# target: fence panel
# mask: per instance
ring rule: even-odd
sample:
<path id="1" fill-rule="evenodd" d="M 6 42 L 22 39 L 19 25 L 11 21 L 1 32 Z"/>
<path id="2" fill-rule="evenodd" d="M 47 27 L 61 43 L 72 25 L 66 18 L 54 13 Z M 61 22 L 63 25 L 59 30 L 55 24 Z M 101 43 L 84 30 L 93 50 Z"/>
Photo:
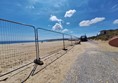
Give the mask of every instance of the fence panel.
<path id="1" fill-rule="evenodd" d="M 4 74 L 14 70 L 23 66 L 27 64 L 28 64 L 33 61 L 36 55 L 35 41 L 35 37 L 34 28 L 32 26 L 19 23 L 6 20 L 2 19 L 0 19 L 0 77 L 4 75 Z"/>
<path id="2" fill-rule="evenodd" d="M 30 75 L 29 72 L 31 72 L 31 67 L 35 68 L 32 63 L 33 63 L 34 59 L 37 58 L 36 60 L 38 60 L 40 56 L 45 62 L 44 66 L 42 66 L 38 69 L 40 69 L 48 65 L 54 61 L 56 60 L 67 52 L 66 49 L 70 49 L 68 47 L 75 44 L 78 40 L 77 37 L 71 36 L 72 35 L 62 33 L 49 30 L 40 28 L 36 29 L 35 28 L 34 26 L 30 25 L 28 25 L 11 21 L 2 19 L 0 19 L 0 77 L 6 76 L 7 74 L 11 74 L 12 72 L 17 70 L 21 68 L 25 68 L 24 69 L 22 74 L 25 74 L 21 76 L 21 73 L 19 77 L 18 75 L 18 78 L 20 81 L 26 79 L 24 78 Z M 28 67 L 27 67 L 28 65 L 31 66 L 29 69 Z M 48 57 L 47 57 L 48 55 L 52 55 Z M 37 65 L 35 65 L 36 67 L 37 70 Z M 32 66 L 31 65 L 28 64 L 32 64 Z M 27 66 L 26 67 L 26 68 L 23 67 Z M 54 57 L 51 56 L 53 55 Z M 26 70 L 27 72 L 24 71 Z M 27 76 L 25 75 L 28 74 Z M 51 59 L 48 59 L 49 58 Z"/>
<path id="3" fill-rule="evenodd" d="M 66 34 L 64 34 L 64 38 L 65 48 L 66 48 L 72 45 L 71 36 Z"/>
<path id="4" fill-rule="evenodd" d="M 74 44 L 80 44 L 80 39 L 78 37 L 74 36 L 72 36 L 73 45 Z"/>
<path id="5" fill-rule="evenodd" d="M 42 29 L 38 29 L 38 33 L 39 45 L 39 51 L 40 57 L 43 57 L 54 53 L 58 51 L 63 49 L 63 37 L 61 33 L 58 33 L 53 31 Z"/>

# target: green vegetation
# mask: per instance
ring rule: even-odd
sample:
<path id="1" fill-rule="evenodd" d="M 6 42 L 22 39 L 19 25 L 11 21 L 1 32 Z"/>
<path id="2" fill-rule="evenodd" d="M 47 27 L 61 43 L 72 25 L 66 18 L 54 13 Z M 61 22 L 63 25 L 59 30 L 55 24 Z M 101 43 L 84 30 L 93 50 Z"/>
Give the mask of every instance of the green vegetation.
<path id="1" fill-rule="evenodd" d="M 99 40 L 103 40 L 106 41 L 115 36 L 118 36 L 118 29 L 114 30 L 104 30 L 100 31 L 100 34 L 96 36 L 89 37 L 89 39 Z"/>

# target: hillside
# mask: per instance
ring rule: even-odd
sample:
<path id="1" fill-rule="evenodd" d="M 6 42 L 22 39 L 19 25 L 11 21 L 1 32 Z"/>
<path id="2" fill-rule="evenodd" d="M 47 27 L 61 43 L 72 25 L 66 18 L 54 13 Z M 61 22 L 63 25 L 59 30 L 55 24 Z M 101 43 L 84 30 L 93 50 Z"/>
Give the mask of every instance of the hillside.
<path id="1" fill-rule="evenodd" d="M 104 30 L 100 31 L 100 34 L 96 36 L 89 37 L 89 39 L 102 40 L 106 41 L 115 36 L 118 36 L 118 29 L 114 29 L 116 30 Z"/>

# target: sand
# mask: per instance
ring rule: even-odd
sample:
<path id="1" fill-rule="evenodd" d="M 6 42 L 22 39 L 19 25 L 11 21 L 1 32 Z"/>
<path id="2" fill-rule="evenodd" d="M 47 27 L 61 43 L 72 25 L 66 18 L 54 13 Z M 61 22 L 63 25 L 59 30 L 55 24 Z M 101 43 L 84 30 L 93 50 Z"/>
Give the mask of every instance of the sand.
<path id="1" fill-rule="evenodd" d="M 59 59 L 57 60 L 45 69 L 35 75 L 26 81 L 26 83 L 62 83 L 64 79 L 65 79 L 67 74 L 71 67 L 79 56 L 80 54 L 81 56 L 82 52 L 83 54 L 86 48 L 94 47 L 96 46 L 89 43 L 84 42 L 80 45 L 76 45 L 69 51 L 63 56 Z"/>
<path id="2" fill-rule="evenodd" d="M 16 43 L 18 44 L 0 44 L 0 75 L 1 75 L 12 70 L 20 67 L 31 62 L 33 62 L 33 60 L 34 60 L 36 56 L 36 52 L 35 43 L 18 43 L 20 44 Z M 48 56 L 58 51 L 63 49 L 63 41 L 54 41 L 52 42 L 47 42 L 39 43 L 40 55 L 41 58 Z M 65 47 L 69 46 L 71 44 L 70 41 L 65 41 Z"/>
<path id="3" fill-rule="evenodd" d="M 70 42 L 66 41 L 66 46 L 68 46 L 69 47 L 65 47 L 69 50 L 65 51 L 61 49 L 63 48 L 62 41 L 58 41 L 60 42 L 46 42 L 40 43 L 40 54 L 41 58 L 44 63 L 44 65 L 43 66 L 39 66 L 36 68 L 35 75 L 31 76 L 25 83 L 61 83 L 65 78 L 67 74 L 67 73 L 76 60 L 78 56 L 85 52 L 86 47 L 87 48 L 91 48 L 91 47 L 93 48 L 97 46 L 101 48 L 100 49 L 103 51 L 106 50 L 111 51 L 118 52 L 118 48 L 115 48 L 108 45 L 107 42 L 99 41 L 95 41 L 97 45 L 95 45 L 92 43 L 86 42 L 82 42 L 80 46 L 80 44 L 73 46 L 75 47 L 71 46 L 70 47 Z M 34 66 L 34 64 L 30 64 L 32 65 L 27 66 L 22 69 L 21 69 L 18 71 L 13 73 L 8 76 L 9 78 L 5 81 L 1 81 L 0 83 L 21 83 L 29 74 Z M 26 60 L 25 58 L 26 63 L 29 59 L 28 58 L 32 59 L 31 60 L 35 59 L 32 57 L 35 57 L 33 53 L 32 55 L 31 47 L 33 51 L 34 48 L 32 48 L 32 44 L 31 43 L 29 44 L 23 44 L 23 46 L 18 44 L 19 48 L 21 51 L 30 52 L 32 56 L 29 56 Z M 11 45 L 11 47 L 17 47 L 17 43 L 16 45 Z M 24 50 L 23 49 L 22 51 L 20 47 L 24 48 L 28 48 Z M 47 65 L 49 66 L 45 67 Z M 28 47 L 29 45 L 29 49 Z M 17 58 L 19 58 L 18 56 Z M 21 64 L 23 64 L 22 62 Z M 51 64 L 49 65 L 47 64 Z M 31 51 L 28 51 L 29 50 Z M 41 72 L 38 72 L 39 71 Z"/>
<path id="4" fill-rule="evenodd" d="M 23 65 L 24 64 L 29 63 L 32 58 L 35 58 L 36 52 L 35 51 L 35 47 L 33 43 L 28 43 L 30 44 L 24 43 L 26 44 L 13 44 L 7 45 L 9 44 L 0 45 L 0 74 L 7 72 L 14 69 L 15 68 L 16 68 Z"/>
<path id="5" fill-rule="evenodd" d="M 24 43 L 20 44 L 14 44 L 6 45 L 8 44 L 0 45 L 0 54 L 1 52 L 0 59 L 0 72 L 1 70 L 0 75 L 1 75 L 9 71 L 24 65 L 33 61 L 35 57 L 35 47 L 33 43 Z M 67 52 L 61 49 L 63 49 L 63 42 L 61 41 L 56 41 L 54 42 L 47 42 L 39 43 L 40 47 L 40 56 L 43 61 L 44 61 L 45 65 L 41 67 L 37 68 L 37 70 L 39 70 L 54 60 L 60 57 Z M 27 75 L 28 77 L 28 75 L 33 67 L 33 64 L 30 64 L 29 67 L 27 66 L 22 69 L 21 69 L 10 74 L 2 77 L 1 78 L 0 80 L 2 80 L 4 79 L 2 78 L 9 77 L 8 81 L 5 81 L 5 83 L 11 83 L 15 82 L 16 83 L 20 83 Z M 70 41 L 65 41 L 65 47 L 69 49 L 72 48 L 71 43 Z M 14 80 L 12 79 L 15 78 Z M 47 57 L 48 55 L 48 59 Z M 0 81 L 2 82 L 4 81 Z"/>
<path id="6" fill-rule="evenodd" d="M 56 42 L 58 41 L 55 41 L 51 42 L 47 42 L 39 43 L 40 57 L 45 56 L 43 55 L 48 55 L 48 54 L 56 52 L 63 49 L 64 48 L 63 45 L 63 41 L 60 41 Z M 71 41 L 65 41 L 65 47 L 69 47 L 67 46 L 71 45 Z"/>
<path id="7" fill-rule="evenodd" d="M 102 50 L 107 50 L 109 51 L 114 49 L 114 51 L 118 52 L 117 48 L 112 47 L 107 44 L 107 42 L 99 42 L 98 40 L 97 44 L 95 44 L 87 42 L 82 42 L 81 45 L 77 45 L 75 46 L 63 56 L 59 59 L 57 60 L 53 63 L 41 71 L 39 72 L 35 75 L 29 78 L 26 82 L 27 83 L 62 83 L 64 79 L 65 79 L 68 72 L 74 63 L 81 54 L 85 52 L 85 49 L 94 48 L 98 47 Z"/>
<path id="8" fill-rule="evenodd" d="M 108 41 L 104 41 L 98 40 L 100 41 L 95 41 L 98 45 L 98 46 L 103 49 L 100 50 L 105 51 L 114 52 L 118 52 L 118 47 L 116 47 L 109 45 Z"/>

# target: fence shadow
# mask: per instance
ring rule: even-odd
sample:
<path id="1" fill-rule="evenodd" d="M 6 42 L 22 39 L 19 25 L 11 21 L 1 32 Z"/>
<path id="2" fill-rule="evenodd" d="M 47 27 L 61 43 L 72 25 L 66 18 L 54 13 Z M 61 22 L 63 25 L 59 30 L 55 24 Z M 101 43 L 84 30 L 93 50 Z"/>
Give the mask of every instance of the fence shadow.
<path id="1" fill-rule="evenodd" d="M 41 68 L 35 72 L 32 76 L 36 75 L 38 73 L 47 67 L 51 64 L 55 62 L 55 61 L 64 56 L 67 52 L 71 50 L 74 46 L 71 47 L 71 48 L 61 54 L 62 53 L 58 53 L 54 55 L 58 55 L 58 56 L 49 62 L 47 63 Z M 46 58 L 44 58 L 43 62 L 44 60 L 44 62 L 48 59 Z M 54 56 L 53 54 L 52 58 Z M 48 58 L 49 60 L 50 58 L 51 57 Z"/>

